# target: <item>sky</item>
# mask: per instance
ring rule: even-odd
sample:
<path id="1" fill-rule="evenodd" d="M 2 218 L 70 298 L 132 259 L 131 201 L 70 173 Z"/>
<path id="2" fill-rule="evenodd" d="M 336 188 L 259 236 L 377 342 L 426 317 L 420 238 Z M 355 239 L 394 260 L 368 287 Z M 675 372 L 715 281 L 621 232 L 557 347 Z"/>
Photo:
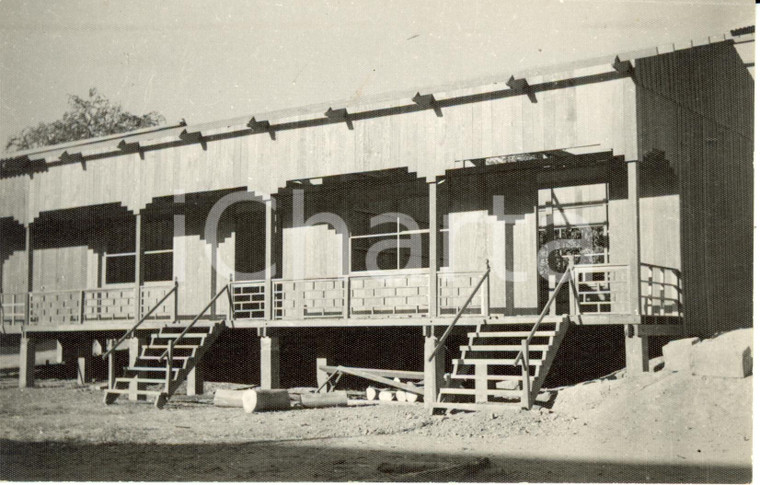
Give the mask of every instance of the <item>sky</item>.
<path id="1" fill-rule="evenodd" d="M 408 0 L 214 1 L 136 1 L 72 0 L 46 1 L 0 0 L 0 152 L 9 136 L 30 125 L 55 120 L 66 110 L 68 94 L 86 95 L 91 86 L 136 115 L 158 110 L 171 124 L 184 118 L 189 123 L 199 123 L 330 101 L 447 84 L 494 75 L 722 34 L 738 27 L 754 24 L 755 10 L 753 1 L 711 0 L 535 0 L 487 1 Z"/>

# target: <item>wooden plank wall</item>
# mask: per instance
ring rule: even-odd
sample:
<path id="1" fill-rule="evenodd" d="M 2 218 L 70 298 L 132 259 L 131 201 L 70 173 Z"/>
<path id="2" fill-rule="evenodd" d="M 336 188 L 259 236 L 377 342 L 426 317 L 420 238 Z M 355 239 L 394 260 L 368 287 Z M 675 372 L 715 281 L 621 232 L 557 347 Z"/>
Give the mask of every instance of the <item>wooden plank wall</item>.
<path id="1" fill-rule="evenodd" d="M 686 326 L 691 335 L 709 335 L 717 331 L 752 326 L 752 200 L 753 102 L 753 80 L 729 41 L 637 60 L 636 66 L 637 101 L 640 153 L 644 156 L 654 150 L 661 150 L 674 170 L 680 195 L 680 236 L 685 296 Z M 650 235 L 662 242 L 661 236 Z"/>
<path id="2" fill-rule="evenodd" d="M 208 142 L 206 151 L 199 144 L 148 150 L 144 155 L 103 153 L 101 158 L 87 160 L 85 171 L 80 163 L 57 166 L 32 177 L 0 178 L 0 215 L 10 215 L 22 222 L 33 220 L 43 211 L 120 201 L 132 211 L 140 210 L 158 196 L 170 196 L 177 191 L 200 192 L 244 185 L 259 195 L 273 194 L 289 180 L 403 167 L 427 179 L 440 175 L 457 160 L 597 144 L 600 150 L 611 149 L 630 158 L 636 158 L 635 127 L 635 89 L 630 77 L 582 84 L 535 93 L 538 103 L 532 103 L 526 95 L 518 95 L 443 108 L 443 117 L 438 117 L 430 110 L 353 121 L 353 131 L 343 123 L 279 131 L 273 141 L 266 133 Z M 609 64 L 528 79 L 534 84 L 611 71 Z M 499 84 L 447 93 L 436 93 L 439 98 L 503 90 L 506 86 Z M 351 111 L 385 108 L 395 103 L 351 107 Z M 321 113 L 273 122 L 300 121 L 322 118 Z M 410 99 L 394 104 L 411 105 Z M 170 138 L 155 143 L 177 141 Z"/>

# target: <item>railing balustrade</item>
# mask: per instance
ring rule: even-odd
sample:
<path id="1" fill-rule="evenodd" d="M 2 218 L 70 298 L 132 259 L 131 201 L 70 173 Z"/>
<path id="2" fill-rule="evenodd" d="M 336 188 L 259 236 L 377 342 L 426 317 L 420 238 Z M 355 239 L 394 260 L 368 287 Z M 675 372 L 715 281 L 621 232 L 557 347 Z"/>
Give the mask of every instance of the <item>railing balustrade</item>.
<path id="1" fill-rule="evenodd" d="M 4 324 L 27 324 L 31 326 L 76 325 L 88 322 L 122 322 L 135 320 L 135 289 L 132 285 L 106 288 L 79 290 L 48 291 L 12 294 L 0 294 L 0 318 Z M 157 321 L 172 321 L 176 319 L 176 292 L 173 285 L 145 285 L 140 288 L 140 299 L 141 305 L 139 318 Z M 28 299 L 28 317 L 26 311 Z"/>
<path id="2" fill-rule="evenodd" d="M 272 304 L 272 318 L 278 320 L 410 316 L 430 317 L 429 310 L 430 272 L 426 269 L 367 272 L 329 278 L 272 280 L 269 292 L 266 280 L 230 282 L 231 318 L 245 320 L 266 320 L 268 304 Z M 35 326 L 82 324 L 89 321 L 106 322 L 135 321 L 135 286 L 120 286 L 97 289 L 5 294 L 0 294 L 0 321 L 6 325 L 28 325 Z M 577 310 L 582 314 L 633 314 L 629 295 L 630 275 L 629 266 L 620 264 L 575 264 L 573 274 L 574 286 L 577 290 Z M 489 284 L 482 285 L 473 296 L 472 292 L 482 277 L 482 273 L 439 271 L 436 276 L 439 317 L 459 314 L 469 297 L 469 302 L 462 315 L 488 315 L 490 311 Z M 682 276 L 677 269 L 649 264 L 641 264 L 641 310 L 643 315 L 662 316 L 683 316 Z M 177 293 L 174 285 L 150 284 L 139 287 L 140 319 L 156 321 L 176 321 Z"/>
<path id="3" fill-rule="evenodd" d="M 380 272 L 349 276 L 350 292 L 350 316 L 355 317 L 412 316 L 429 315 L 429 270 L 411 270 Z"/>
<path id="4" fill-rule="evenodd" d="M 230 283 L 232 302 L 232 317 L 235 319 L 265 319 L 266 303 L 265 305 L 266 293 L 266 281 L 236 281 Z"/>
<path id="5" fill-rule="evenodd" d="M 629 286 L 630 282 L 628 265 L 619 264 L 595 264 L 591 265 L 574 265 L 574 282 L 578 295 L 578 308 L 582 314 L 599 314 L 603 313 L 620 314 L 631 313 Z"/>
<path id="6" fill-rule="evenodd" d="M 134 300 L 135 296 L 135 289 L 133 285 L 128 287 L 105 288 L 89 290 L 85 290 L 84 295 L 84 320 L 95 321 L 115 321 L 134 320 L 135 306 Z"/>
<path id="7" fill-rule="evenodd" d="M 291 280 L 280 279 L 272 281 L 273 289 L 274 319 L 283 319 L 339 318 L 343 315 L 345 299 L 344 278 L 319 278 L 317 279 Z"/>
<path id="8" fill-rule="evenodd" d="M 439 316 L 456 315 L 471 295 L 473 289 L 478 283 L 482 277 L 482 272 L 438 272 L 438 290 Z M 490 308 L 489 285 L 482 285 L 471 299 L 471 303 L 467 306 L 464 312 L 465 315 L 487 315 Z"/>
<path id="9" fill-rule="evenodd" d="M 3 294 L 0 294 L 0 320 L 3 325 L 21 325 L 25 323 L 26 319 L 26 306 L 28 295 L 28 293 L 7 293 Z"/>
<path id="10" fill-rule="evenodd" d="M 683 300 L 681 274 L 678 269 L 645 263 L 641 263 L 641 310 L 643 315 L 652 316 L 683 316 Z"/>
<path id="11" fill-rule="evenodd" d="M 29 325 L 46 325 L 77 324 L 82 323 L 82 309 L 81 290 L 66 290 L 64 291 L 36 292 L 32 292 L 29 297 Z"/>

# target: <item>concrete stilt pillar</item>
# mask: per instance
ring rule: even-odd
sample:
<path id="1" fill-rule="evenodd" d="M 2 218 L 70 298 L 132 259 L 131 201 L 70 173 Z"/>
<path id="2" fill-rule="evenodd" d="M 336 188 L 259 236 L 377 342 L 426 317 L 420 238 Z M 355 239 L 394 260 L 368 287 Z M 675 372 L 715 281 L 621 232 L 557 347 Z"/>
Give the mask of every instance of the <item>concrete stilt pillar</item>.
<path id="1" fill-rule="evenodd" d="M 136 337 L 128 338 L 129 366 L 134 366 L 142 351 L 142 348 L 145 344 L 145 339 Z M 130 383 L 130 392 L 128 395 L 130 401 L 144 400 L 146 396 L 138 396 L 136 392 L 138 389 L 142 389 L 143 386 L 138 386 L 138 382 L 134 381 Z"/>
<path id="2" fill-rule="evenodd" d="M 187 386 L 187 390 L 186 394 L 189 396 L 203 395 L 204 391 L 203 364 L 202 362 L 198 362 L 192 370 L 188 374 L 186 381 Z"/>
<path id="3" fill-rule="evenodd" d="M 330 360 L 326 358 L 316 358 L 316 364 L 317 388 L 321 388 L 320 392 L 324 393 L 328 392 L 328 386 L 321 387 L 328 379 L 331 374 L 327 372 L 320 369 L 320 367 L 331 365 Z"/>
<path id="4" fill-rule="evenodd" d="M 260 337 L 261 361 L 260 369 L 261 375 L 261 380 L 260 384 L 262 389 L 277 389 L 280 385 L 280 371 L 279 373 L 280 356 L 279 337 Z"/>
<path id="5" fill-rule="evenodd" d="M 34 374 L 36 351 L 35 347 L 36 343 L 33 337 L 22 337 L 20 342 L 19 365 L 19 388 L 34 387 L 35 382 Z"/>
<path id="6" fill-rule="evenodd" d="M 634 375 L 649 371 L 649 359 L 648 336 L 633 335 L 632 329 L 626 329 L 625 343 L 626 365 L 626 370 L 629 375 Z"/>
<path id="7" fill-rule="evenodd" d="M 437 336 L 429 335 L 425 337 L 424 352 L 424 402 L 426 408 L 431 408 L 437 400 L 438 394 L 443 382 L 444 371 L 445 367 L 444 352 L 442 351 L 438 352 L 431 362 L 429 359 L 439 341 Z"/>

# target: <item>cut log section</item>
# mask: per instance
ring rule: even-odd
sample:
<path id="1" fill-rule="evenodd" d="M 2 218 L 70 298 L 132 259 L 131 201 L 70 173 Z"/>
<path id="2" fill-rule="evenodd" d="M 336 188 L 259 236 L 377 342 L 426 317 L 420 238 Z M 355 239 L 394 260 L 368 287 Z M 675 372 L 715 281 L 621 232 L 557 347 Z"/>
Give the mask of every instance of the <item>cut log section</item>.
<path id="1" fill-rule="evenodd" d="M 242 396 L 242 400 L 244 411 L 248 413 L 267 411 L 285 410 L 290 409 L 290 399 L 288 391 L 284 389 L 266 390 L 258 389 L 245 390 Z"/>
<path id="2" fill-rule="evenodd" d="M 372 386 L 368 386 L 366 390 L 366 396 L 367 400 L 372 401 L 378 399 L 380 391 L 386 390 L 387 389 L 376 388 Z"/>
<path id="3" fill-rule="evenodd" d="M 380 401 L 384 401 L 386 402 L 395 400 L 396 396 L 396 391 L 388 390 L 383 390 L 379 391 L 378 397 Z"/>
<path id="4" fill-rule="evenodd" d="M 226 407 L 243 408 L 243 394 L 250 389 L 235 390 L 225 389 L 217 389 L 214 395 L 213 404 L 218 407 Z"/>
<path id="5" fill-rule="evenodd" d="M 301 403 L 304 408 L 318 408 L 344 406 L 347 406 L 348 402 L 348 396 L 346 391 L 336 391 L 327 393 L 301 394 Z"/>

